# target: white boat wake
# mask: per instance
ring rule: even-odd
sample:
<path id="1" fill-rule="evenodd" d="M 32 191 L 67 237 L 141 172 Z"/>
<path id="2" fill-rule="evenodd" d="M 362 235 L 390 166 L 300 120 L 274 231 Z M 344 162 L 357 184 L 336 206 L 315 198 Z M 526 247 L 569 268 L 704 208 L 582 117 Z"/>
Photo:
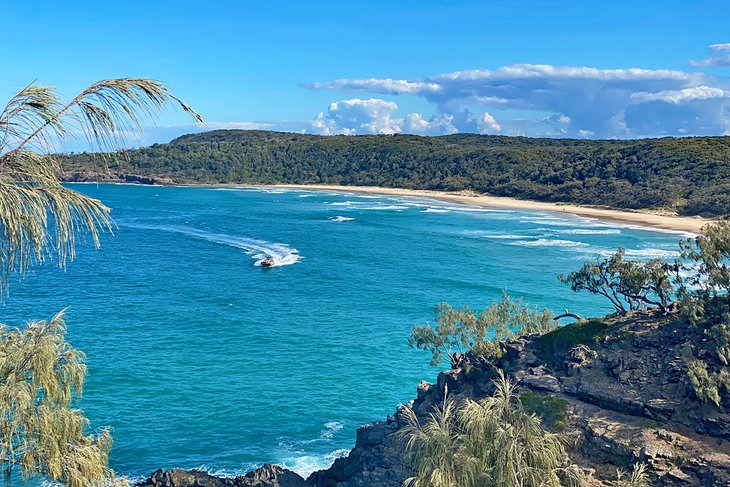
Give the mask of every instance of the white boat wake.
<path id="1" fill-rule="evenodd" d="M 241 249 L 255 260 L 254 266 L 261 266 L 261 262 L 268 257 L 274 261 L 274 266 L 282 266 L 294 264 L 301 259 L 297 249 L 285 244 L 244 237 L 238 237 L 225 234 L 214 233 L 195 228 L 177 225 L 145 225 L 125 224 L 127 228 L 145 229 L 179 234 L 214 243 Z"/>

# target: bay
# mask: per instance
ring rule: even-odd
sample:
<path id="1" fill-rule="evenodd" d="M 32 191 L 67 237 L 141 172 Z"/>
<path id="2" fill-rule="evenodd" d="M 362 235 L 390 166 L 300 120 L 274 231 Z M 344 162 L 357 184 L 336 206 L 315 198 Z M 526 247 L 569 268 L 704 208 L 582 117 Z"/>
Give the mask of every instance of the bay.
<path id="1" fill-rule="evenodd" d="M 115 440 L 111 461 L 114 470 L 132 479 L 141 479 L 157 468 L 202 468 L 218 474 L 235 475 L 267 462 L 280 463 L 304 475 L 324 467 L 353 447 L 356 427 L 392 414 L 397 404 L 412 399 L 421 380 L 434 381 L 438 370 L 428 365 L 429 355 L 406 346 L 411 326 L 433 320 L 435 306 L 441 302 L 483 308 L 505 291 L 536 306 L 594 316 L 611 312 L 597 297 L 573 293 L 554 276 L 577 269 L 584 261 L 608 254 L 621 244 L 632 258 L 674 257 L 680 234 L 587 219 L 570 214 L 478 208 L 418 198 L 262 188 L 165 187 L 114 185 L 71 185 L 113 207 L 114 235 L 104 235 L 98 252 L 88 241 L 79 243 L 77 259 L 63 272 L 48 262 L 15 284 L 2 306 L 2 322 L 19 325 L 30 319 L 46 319 L 67 307 L 68 339 L 87 354 L 88 380 L 80 405 L 95 427 L 110 426 Z M 257 265 L 264 256 L 272 256 L 278 265 L 268 270 Z"/>

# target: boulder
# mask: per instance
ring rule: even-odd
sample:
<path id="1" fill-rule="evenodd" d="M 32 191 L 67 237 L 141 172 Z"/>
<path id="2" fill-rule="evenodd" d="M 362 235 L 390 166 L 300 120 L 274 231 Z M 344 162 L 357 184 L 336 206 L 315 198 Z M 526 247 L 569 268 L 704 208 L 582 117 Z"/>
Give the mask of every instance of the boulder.
<path id="1" fill-rule="evenodd" d="M 136 487 L 306 487 L 307 483 L 303 478 L 294 472 L 279 466 L 270 464 L 266 464 L 244 475 L 234 478 L 217 477 L 206 472 L 195 470 L 174 469 L 169 471 L 157 470 L 146 480 Z"/>

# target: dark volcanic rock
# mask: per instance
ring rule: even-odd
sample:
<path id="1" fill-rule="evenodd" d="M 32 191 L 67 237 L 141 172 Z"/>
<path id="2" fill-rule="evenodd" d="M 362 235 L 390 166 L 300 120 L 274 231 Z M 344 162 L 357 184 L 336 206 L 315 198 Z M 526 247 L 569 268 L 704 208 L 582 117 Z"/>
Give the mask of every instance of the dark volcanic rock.
<path id="1" fill-rule="evenodd" d="M 158 470 L 151 475 L 145 482 L 136 485 L 139 487 L 304 487 L 308 486 L 303 478 L 291 471 L 276 465 L 267 464 L 246 474 L 235 478 L 222 478 L 197 470 L 190 470 L 174 469 L 170 471 Z"/>
<path id="2" fill-rule="evenodd" d="M 139 487 L 231 487 L 235 486 L 233 479 L 219 478 L 211 475 L 205 472 L 193 470 L 174 469 L 170 471 L 156 470 L 145 482 L 136 485 Z"/>
<path id="3" fill-rule="evenodd" d="M 261 467 L 246 474 L 245 476 L 236 478 L 237 486 L 246 487 L 304 487 L 307 485 L 304 479 L 296 473 L 276 465 L 266 464 Z"/>

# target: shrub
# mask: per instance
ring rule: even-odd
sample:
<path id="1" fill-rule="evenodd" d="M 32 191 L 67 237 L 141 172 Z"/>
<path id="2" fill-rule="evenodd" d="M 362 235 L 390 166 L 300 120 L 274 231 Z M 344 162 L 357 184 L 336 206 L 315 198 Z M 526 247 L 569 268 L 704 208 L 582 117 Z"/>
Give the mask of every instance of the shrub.
<path id="1" fill-rule="evenodd" d="M 730 392 L 730 373 L 725 367 L 717 372 L 710 371 L 708 364 L 702 360 L 695 357 L 689 345 L 685 344 L 681 351 L 680 355 L 687 369 L 686 374 L 690 385 L 696 397 L 706 403 L 710 401 L 716 405 L 719 406 L 722 401 L 723 392 L 726 393 Z"/>
<path id="2" fill-rule="evenodd" d="M 453 368 L 463 365 L 467 352 L 477 361 L 491 363 L 502 356 L 502 343 L 521 335 L 546 332 L 556 328 L 558 324 L 552 318 L 552 313 L 545 308 L 540 312 L 522 304 L 522 300 L 512 301 L 505 291 L 500 301 L 495 301 L 481 312 L 467 308 L 455 309 L 445 302 L 437 306 L 435 326 L 429 324 L 413 327 L 409 342 L 410 347 L 431 351 L 432 356 L 431 365 L 437 366 L 448 358 Z"/>
<path id="3" fill-rule="evenodd" d="M 617 472 L 617 487 L 651 487 L 652 483 L 649 477 L 646 464 L 642 463 L 635 463 L 631 472 L 627 477 L 623 471 L 619 470 Z"/>
<path id="4" fill-rule="evenodd" d="M 405 410 L 406 426 L 398 432 L 406 441 L 406 457 L 416 472 L 415 476 L 406 480 L 403 485 L 413 487 L 482 487 L 526 487 L 572 485 L 584 485 L 584 479 L 574 466 L 565 466 L 567 458 L 562 437 L 543 429 L 539 418 L 527 411 L 515 393 L 515 385 L 499 370 L 499 376 L 494 382 L 496 389 L 494 395 L 478 401 L 467 400 L 459 409 L 448 400 L 428 416 L 422 425 L 412 410 Z"/>
<path id="5" fill-rule="evenodd" d="M 523 406 L 528 413 L 537 415 L 541 420 L 543 425 L 549 430 L 560 430 L 564 428 L 567 417 L 567 408 L 568 404 L 566 400 L 547 394 L 532 392 L 521 393 L 519 398 Z"/>

